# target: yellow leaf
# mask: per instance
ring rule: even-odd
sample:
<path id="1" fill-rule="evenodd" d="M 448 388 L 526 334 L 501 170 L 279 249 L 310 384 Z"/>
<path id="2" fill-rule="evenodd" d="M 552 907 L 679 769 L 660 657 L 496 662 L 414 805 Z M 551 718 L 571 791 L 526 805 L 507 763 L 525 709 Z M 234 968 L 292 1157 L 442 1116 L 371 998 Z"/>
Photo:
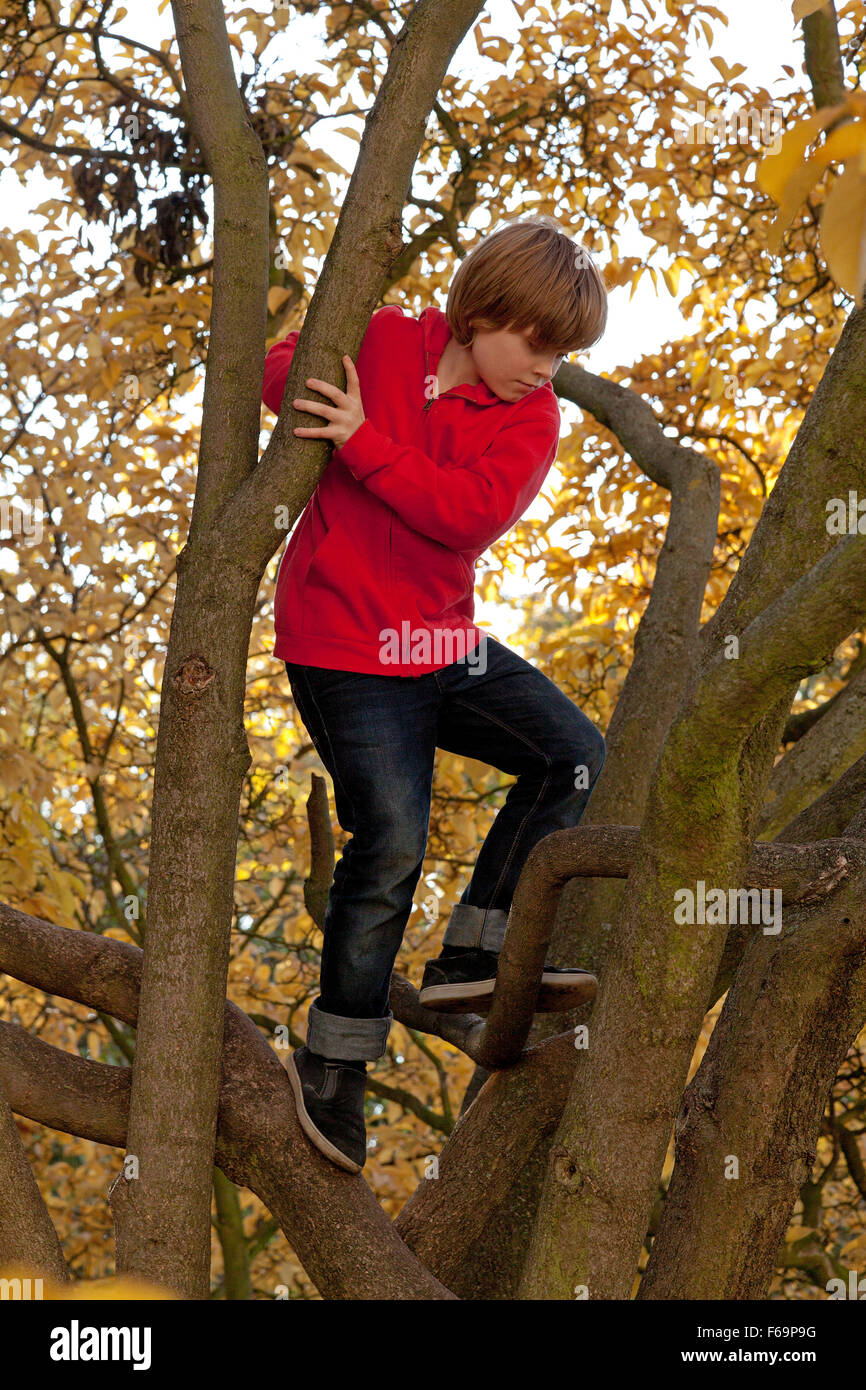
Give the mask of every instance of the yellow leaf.
<path id="1" fill-rule="evenodd" d="M 806 149 L 822 130 L 846 109 L 846 104 L 842 103 L 836 106 L 824 108 L 786 131 L 778 153 L 767 155 L 761 162 L 757 171 L 758 186 L 778 203 L 782 203 L 785 198 L 786 187 L 802 168 Z"/>
<path id="2" fill-rule="evenodd" d="M 807 146 L 827 121 L 828 113 L 838 113 L 851 108 L 851 101 L 832 108 L 826 108 L 786 133 L 779 154 L 767 156 L 758 168 L 757 179 L 759 185 L 779 202 L 778 212 L 767 233 L 767 245 L 772 252 L 778 253 L 784 231 L 828 164 L 856 153 L 863 159 L 866 148 L 866 127 L 860 122 L 845 125 L 833 131 L 823 147 L 807 160 L 803 158 Z"/>
<path id="3" fill-rule="evenodd" d="M 742 73 L 746 70 L 746 65 L 739 63 L 729 66 L 725 60 L 717 56 L 711 57 L 711 62 L 717 67 L 726 83 L 734 80 Z"/>
<path id="4" fill-rule="evenodd" d="M 858 307 L 862 307 L 864 286 L 866 282 L 866 176 L 858 166 L 850 166 L 838 177 L 830 191 L 823 209 L 820 237 L 822 250 L 834 280 L 854 297 Z"/>
<path id="5" fill-rule="evenodd" d="M 810 1227 L 799 1225 L 790 1227 L 786 1232 L 785 1239 L 785 1243 L 794 1243 L 810 1235 L 815 1235 L 815 1230 Z"/>
<path id="6" fill-rule="evenodd" d="M 495 38 L 486 40 L 480 50 L 484 56 L 499 62 L 506 62 L 512 51 L 511 45 L 501 38 Z"/>
<path id="7" fill-rule="evenodd" d="M 866 122 L 848 122 L 831 132 L 823 146 L 810 158 L 809 163 L 819 169 L 825 168 L 831 163 L 845 160 L 858 156 L 866 163 Z"/>
<path id="8" fill-rule="evenodd" d="M 827 8 L 828 0 L 794 0 L 792 7 L 793 15 L 795 22 L 802 20 L 818 10 Z"/>
<path id="9" fill-rule="evenodd" d="M 268 290 L 267 301 L 268 313 L 272 315 L 278 312 L 279 308 L 291 297 L 292 291 L 286 287 L 275 285 Z"/>

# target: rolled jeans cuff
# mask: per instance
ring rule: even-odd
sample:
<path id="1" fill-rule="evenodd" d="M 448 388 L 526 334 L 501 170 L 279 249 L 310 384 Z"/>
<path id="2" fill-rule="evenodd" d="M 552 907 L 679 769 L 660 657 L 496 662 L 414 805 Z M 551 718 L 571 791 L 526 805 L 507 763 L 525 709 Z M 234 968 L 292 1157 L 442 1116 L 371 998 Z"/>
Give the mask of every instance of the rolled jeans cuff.
<path id="1" fill-rule="evenodd" d="M 452 908 L 443 937 L 443 945 L 480 948 L 497 954 L 502 950 L 509 913 L 501 909 L 485 909 L 470 904 L 458 903 Z"/>
<path id="2" fill-rule="evenodd" d="M 388 1034 L 393 1020 L 393 1014 L 390 1010 L 385 1017 L 363 1018 L 354 1018 L 329 1013 L 320 1009 L 317 1000 L 313 1000 L 309 1009 L 306 1045 L 310 1051 L 330 1059 L 341 1060 L 376 1060 L 385 1053 Z"/>

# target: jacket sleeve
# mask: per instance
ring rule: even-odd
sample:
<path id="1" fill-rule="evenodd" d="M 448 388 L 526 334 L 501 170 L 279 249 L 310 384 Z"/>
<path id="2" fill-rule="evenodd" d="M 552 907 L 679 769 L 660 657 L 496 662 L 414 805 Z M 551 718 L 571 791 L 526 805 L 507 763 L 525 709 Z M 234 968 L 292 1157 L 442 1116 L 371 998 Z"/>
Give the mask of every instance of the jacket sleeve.
<path id="1" fill-rule="evenodd" d="M 266 353 L 262 394 L 263 401 L 275 414 L 279 414 L 282 398 L 294 351 L 301 330 L 293 330 L 284 339 L 274 343 Z M 364 337 L 365 342 L 371 324 L 395 315 L 403 318 L 403 310 L 398 305 L 385 305 L 374 311 Z"/>
<path id="2" fill-rule="evenodd" d="M 367 418 L 337 453 L 358 481 L 387 504 L 412 528 L 454 550 L 487 548 L 516 522 L 539 491 L 556 455 L 560 423 L 557 403 L 547 395 L 503 428 L 483 454 L 467 465 L 433 460 L 417 447 L 398 444 L 379 432 Z"/>
<path id="3" fill-rule="evenodd" d="M 265 360 L 262 396 L 263 401 L 275 414 L 279 414 L 283 394 L 292 358 L 300 330 L 292 330 L 286 338 L 273 344 L 267 352 Z"/>

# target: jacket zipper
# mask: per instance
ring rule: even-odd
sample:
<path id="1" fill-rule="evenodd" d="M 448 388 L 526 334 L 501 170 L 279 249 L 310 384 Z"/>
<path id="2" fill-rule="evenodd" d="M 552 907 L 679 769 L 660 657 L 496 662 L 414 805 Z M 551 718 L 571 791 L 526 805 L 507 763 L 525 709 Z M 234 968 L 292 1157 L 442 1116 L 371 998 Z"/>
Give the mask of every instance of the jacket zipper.
<path id="1" fill-rule="evenodd" d="M 428 412 L 439 397 L 435 395 L 431 395 L 429 399 L 425 402 L 422 413 Z M 454 388 L 450 388 L 441 394 L 442 397 L 453 395 L 465 399 L 470 399 L 472 398 L 463 396 Z M 425 383 L 429 378 L 429 350 L 425 348 Z"/>
<path id="2" fill-rule="evenodd" d="M 443 392 L 437 397 L 431 397 L 424 407 L 424 411 L 430 410 L 436 399 L 442 399 L 448 396 L 470 400 L 473 398 L 467 396 L 463 396 L 456 388 L 449 388 L 447 391 Z"/>
<path id="3" fill-rule="evenodd" d="M 425 348 L 425 386 L 429 380 L 429 349 Z M 435 398 L 432 394 L 425 403 L 422 413 L 429 411 Z"/>

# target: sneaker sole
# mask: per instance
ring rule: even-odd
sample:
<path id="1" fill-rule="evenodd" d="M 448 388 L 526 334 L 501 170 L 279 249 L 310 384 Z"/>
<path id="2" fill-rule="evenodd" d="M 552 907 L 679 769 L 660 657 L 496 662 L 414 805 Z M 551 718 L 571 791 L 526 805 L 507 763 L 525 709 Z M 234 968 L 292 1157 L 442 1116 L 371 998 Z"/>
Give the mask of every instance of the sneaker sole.
<path id="1" fill-rule="evenodd" d="M 419 1003 L 439 1013 L 483 1013 L 489 1010 L 496 980 L 478 982 L 431 986 L 419 992 Z M 589 972 L 575 971 L 554 976 L 543 976 L 535 1008 L 536 1013 L 569 1011 L 594 998 L 597 991 L 598 979 Z"/>
<path id="2" fill-rule="evenodd" d="M 543 975 L 536 1006 L 536 1012 L 559 1012 L 571 1010 L 593 999 L 597 993 L 598 983 L 597 978 L 589 972 L 576 970 L 565 974 Z"/>
<path id="3" fill-rule="evenodd" d="M 419 1003 L 435 1012 L 446 1013 L 466 1013 L 479 1012 L 489 1009 L 496 979 L 492 978 L 484 981 L 437 985 L 424 988 L 419 993 Z"/>
<path id="4" fill-rule="evenodd" d="M 356 1174 L 361 1172 L 362 1167 L 339 1150 L 318 1128 L 307 1111 L 303 1097 L 303 1087 L 294 1062 L 294 1055 L 289 1055 L 286 1069 L 295 1100 L 298 1118 L 302 1129 L 316 1149 L 333 1163 L 348 1172 Z"/>

